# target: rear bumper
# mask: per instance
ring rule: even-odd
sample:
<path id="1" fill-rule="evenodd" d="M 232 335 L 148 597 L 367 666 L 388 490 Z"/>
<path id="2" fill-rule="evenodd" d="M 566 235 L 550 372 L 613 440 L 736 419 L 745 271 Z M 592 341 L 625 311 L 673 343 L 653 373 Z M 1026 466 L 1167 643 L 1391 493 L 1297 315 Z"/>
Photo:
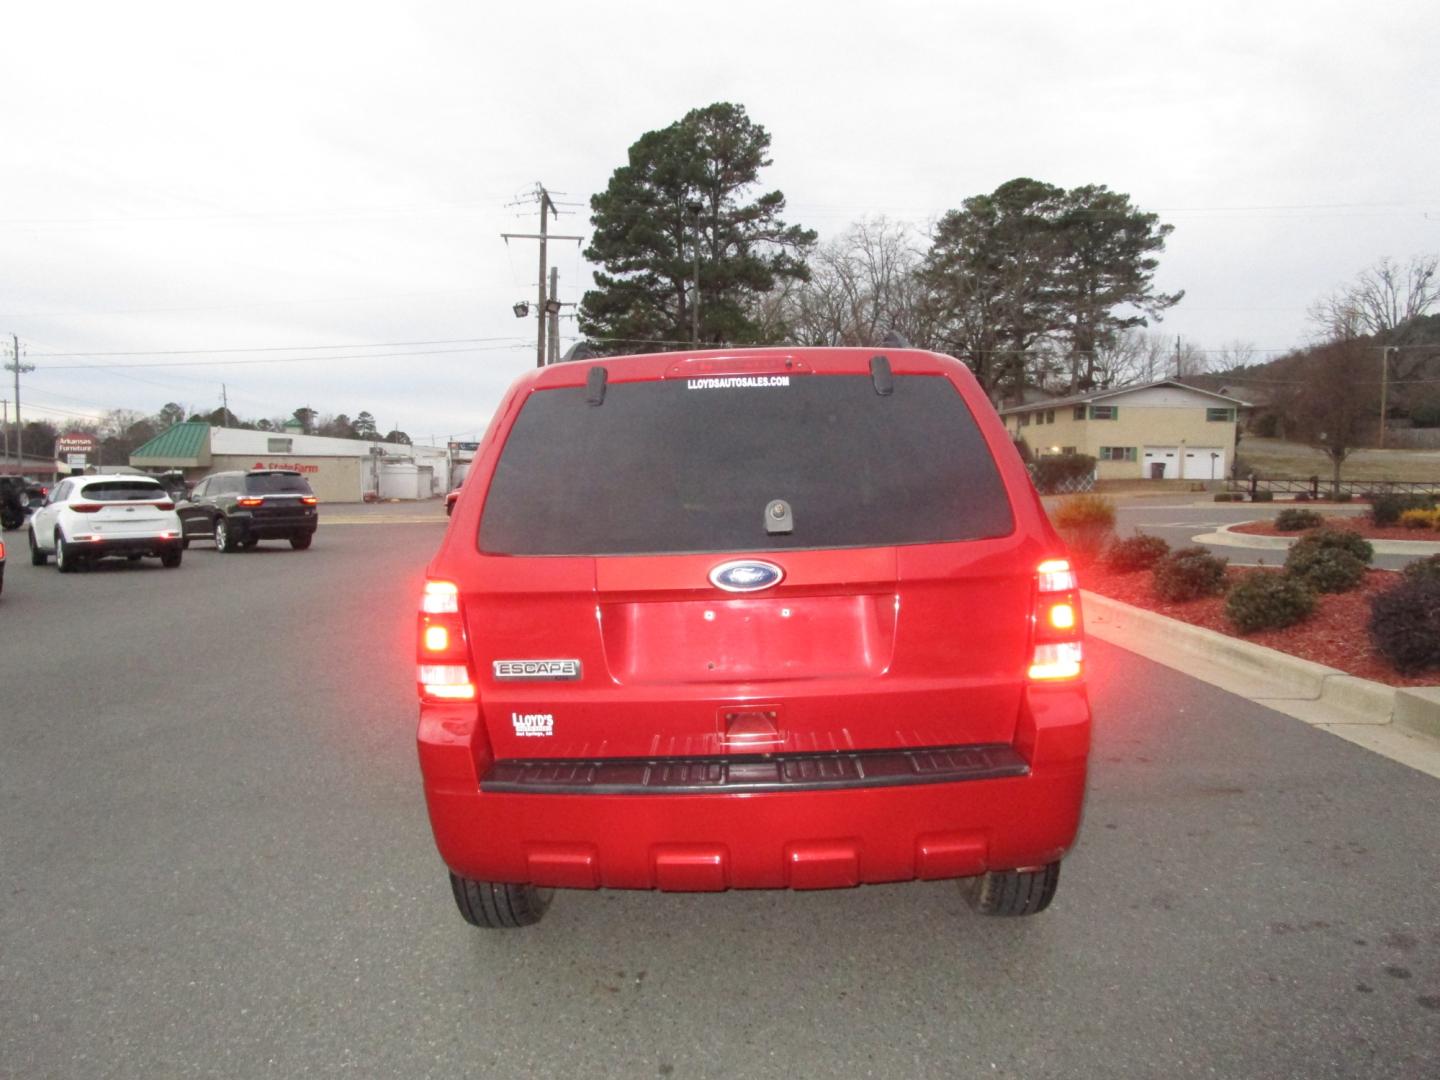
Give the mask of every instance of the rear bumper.
<path id="1" fill-rule="evenodd" d="M 231 518 L 231 529 L 239 536 L 260 539 L 284 539 L 297 535 L 313 535 L 317 530 L 318 520 L 315 516 L 257 520 L 252 517 L 243 517 L 236 515 Z"/>
<path id="2" fill-rule="evenodd" d="M 869 883 L 965 877 L 991 870 L 1038 866 L 1060 859 L 1075 841 L 1084 800 L 1090 717 L 1083 689 L 1033 691 L 1013 749 L 1028 767 L 1024 773 L 918 783 L 817 787 L 796 791 L 777 790 L 671 794 L 661 788 L 634 795 L 549 790 L 525 794 L 512 783 L 494 791 L 493 776 L 515 776 L 503 763 L 496 771 L 472 743 L 477 725 L 473 706 L 423 706 L 418 744 L 432 826 L 441 856 L 452 871 L 464 877 L 562 887 L 715 891 L 730 888 L 830 888 Z"/>
<path id="3" fill-rule="evenodd" d="M 100 540 L 85 540 L 67 541 L 77 556 L 88 558 L 101 558 L 117 556 L 138 555 L 160 556 L 180 548 L 182 541 L 177 533 L 168 537 L 146 536 L 105 538 Z"/>

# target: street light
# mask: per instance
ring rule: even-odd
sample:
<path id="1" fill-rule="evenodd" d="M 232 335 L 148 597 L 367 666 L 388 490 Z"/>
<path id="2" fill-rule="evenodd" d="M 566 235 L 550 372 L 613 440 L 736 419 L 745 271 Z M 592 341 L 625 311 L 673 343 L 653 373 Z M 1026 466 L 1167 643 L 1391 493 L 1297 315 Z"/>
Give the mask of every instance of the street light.
<path id="1" fill-rule="evenodd" d="M 529 305 L 527 301 L 521 301 L 514 304 L 512 309 L 516 318 L 523 318 L 528 317 L 529 309 Z"/>

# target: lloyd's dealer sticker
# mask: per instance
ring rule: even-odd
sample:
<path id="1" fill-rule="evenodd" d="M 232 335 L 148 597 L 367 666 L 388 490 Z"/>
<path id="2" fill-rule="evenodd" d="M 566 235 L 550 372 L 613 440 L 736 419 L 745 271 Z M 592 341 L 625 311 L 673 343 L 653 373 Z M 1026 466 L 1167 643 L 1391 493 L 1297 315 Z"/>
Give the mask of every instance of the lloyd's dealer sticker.
<path id="1" fill-rule="evenodd" d="M 520 713 L 512 712 L 511 717 L 515 735 L 525 737 L 543 737 L 553 735 L 553 714 L 547 713 Z"/>

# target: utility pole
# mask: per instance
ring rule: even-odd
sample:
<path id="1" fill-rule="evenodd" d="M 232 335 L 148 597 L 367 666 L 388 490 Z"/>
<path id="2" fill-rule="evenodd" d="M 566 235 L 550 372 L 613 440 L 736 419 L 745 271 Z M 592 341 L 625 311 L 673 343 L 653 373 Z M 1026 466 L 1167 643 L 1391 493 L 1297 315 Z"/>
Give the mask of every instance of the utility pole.
<path id="1" fill-rule="evenodd" d="M 1182 364 L 1181 341 L 1181 337 L 1177 334 L 1175 346 L 1175 356 L 1176 378 L 1180 378 L 1183 374 Z"/>
<path id="2" fill-rule="evenodd" d="M 693 289 L 692 316 L 692 344 L 697 350 L 700 344 L 699 337 L 700 290 L 699 273 L 700 249 L 700 214 L 703 207 L 699 202 L 691 202 L 686 205 L 691 214 L 693 227 L 692 236 L 693 271 L 692 277 Z"/>
<path id="3" fill-rule="evenodd" d="M 221 426 L 225 427 L 229 426 L 228 394 L 226 384 L 222 383 L 222 416 L 223 422 Z"/>
<path id="4" fill-rule="evenodd" d="M 15 431 L 15 447 L 17 471 L 23 474 L 23 430 L 21 425 L 20 374 L 35 371 L 35 366 L 21 362 L 21 352 L 17 335 L 12 334 L 13 354 L 13 362 L 4 366 L 7 370 L 14 373 L 14 383 L 16 410 Z"/>
<path id="5" fill-rule="evenodd" d="M 560 303 L 558 299 L 558 268 L 550 268 L 549 299 L 542 309 L 544 313 L 542 320 L 549 322 L 549 337 L 547 362 L 552 364 L 559 361 L 559 321 Z"/>
<path id="6" fill-rule="evenodd" d="M 9 461 L 9 442 L 8 399 L 0 399 L 0 438 L 3 438 L 3 460 Z"/>
<path id="7" fill-rule="evenodd" d="M 1384 449 L 1386 445 L 1387 431 L 1387 406 L 1390 357 L 1396 347 L 1390 346 L 1380 347 L 1380 354 L 1382 369 L 1379 432 L 1379 448 Z"/>
<path id="8" fill-rule="evenodd" d="M 546 365 L 546 333 L 548 317 L 546 309 L 546 295 L 547 245 L 549 239 L 575 240 L 578 244 L 584 237 L 552 235 L 548 233 L 548 214 L 559 215 L 558 209 L 550 194 L 543 184 L 537 182 L 535 194 L 540 210 L 540 232 L 536 234 L 522 234 L 502 233 L 502 238 L 507 241 L 512 238 L 535 239 L 539 241 L 539 264 L 536 359 L 538 368 Z M 522 307 L 516 307 L 517 314 L 524 315 Z"/>

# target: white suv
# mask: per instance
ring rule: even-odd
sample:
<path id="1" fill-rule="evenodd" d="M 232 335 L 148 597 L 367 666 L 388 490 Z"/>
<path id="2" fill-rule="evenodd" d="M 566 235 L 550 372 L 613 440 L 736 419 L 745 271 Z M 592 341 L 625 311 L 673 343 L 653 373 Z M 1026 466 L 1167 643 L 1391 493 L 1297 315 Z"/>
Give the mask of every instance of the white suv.
<path id="1" fill-rule="evenodd" d="M 179 567 L 182 557 L 181 525 L 171 496 L 159 482 L 146 476 L 115 474 L 67 478 L 54 488 L 45 504 L 31 516 L 29 542 L 33 565 L 44 565 L 52 553 L 60 573 L 71 572 L 79 563 L 117 555 L 136 560 L 144 556 L 159 556 L 163 567 Z"/>

